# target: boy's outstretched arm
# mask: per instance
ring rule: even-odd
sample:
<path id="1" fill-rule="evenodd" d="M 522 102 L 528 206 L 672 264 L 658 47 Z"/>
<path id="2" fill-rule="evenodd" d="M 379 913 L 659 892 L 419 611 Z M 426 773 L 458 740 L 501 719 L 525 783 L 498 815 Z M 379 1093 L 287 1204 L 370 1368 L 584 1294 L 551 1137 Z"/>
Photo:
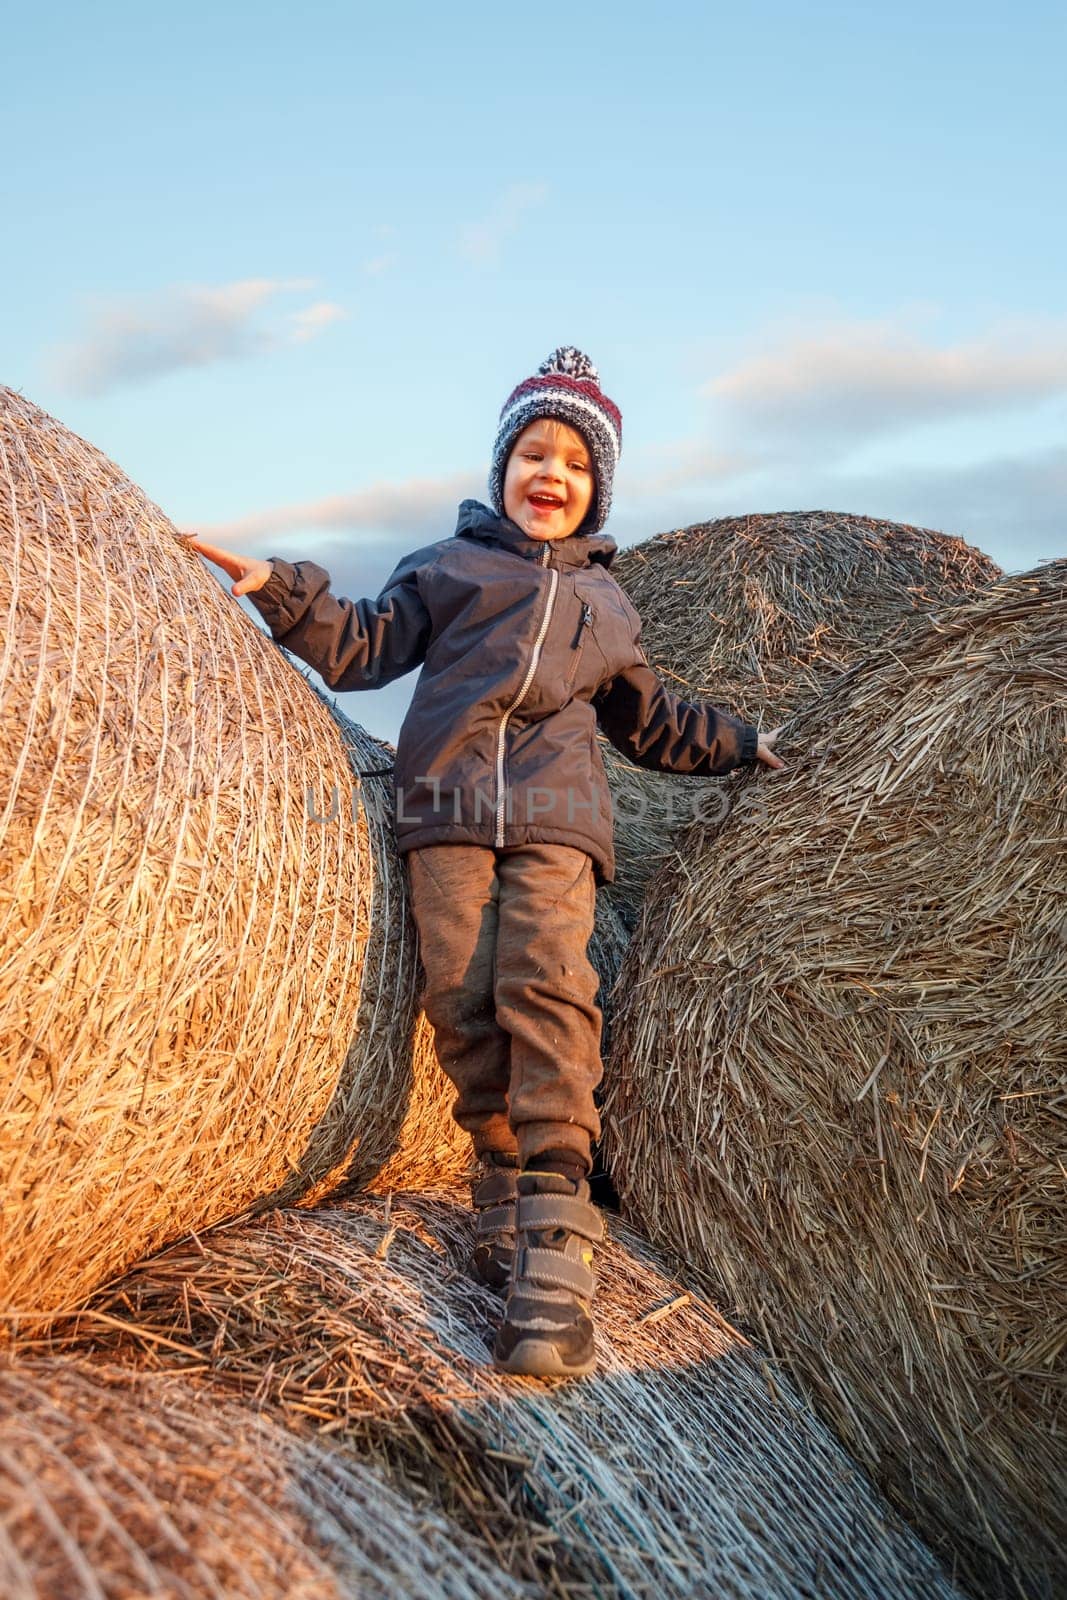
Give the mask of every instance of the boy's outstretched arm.
<path id="1" fill-rule="evenodd" d="M 230 552 L 189 535 L 186 542 L 237 580 L 230 590 L 236 596 L 247 593 L 268 625 L 273 638 L 317 670 L 331 689 L 350 690 L 378 687 L 421 665 L 430 639 L 431 621 L 418 588 L 418 554 L 401 561 L 377 599 L 352 601 L 332 595 L 326 570 L 309 560 L 292 564 L 277 557 L 264 561 Z"/>
<path id="2" fill-rule="evenodd" d="M 695 775 L 720 775 L 757 760 L 772 768 L 783 768 L 785 763 L 772 752 L 781 729 L 763 735 L 755 728 L 706 703 L 684 701 L 671 693 L 642 658 L 616 675 L 598 691 L 593 701 L 599 723 L 613 744 L 637 765 L 653 770 Z"/>

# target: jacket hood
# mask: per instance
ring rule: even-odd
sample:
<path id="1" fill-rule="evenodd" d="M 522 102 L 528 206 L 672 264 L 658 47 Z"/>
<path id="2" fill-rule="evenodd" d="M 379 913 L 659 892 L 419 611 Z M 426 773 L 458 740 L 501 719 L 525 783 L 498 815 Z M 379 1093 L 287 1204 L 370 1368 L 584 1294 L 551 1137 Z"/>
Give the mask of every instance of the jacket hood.
<path id="1" fill-rule="evenodd" d="M 499 516 L 489 507 L 474 499 L 466 499 L 460 505 L 455 533 L 457 537 L 465 537 L 502 545 L 527 558 L 538 559 L 545 541 L 530 539 L 511 519 Z M 562 539 L 549 541 L 560 563 L 569 566 L 587 566 L 595 562 L 609 568 L 617 551 L 616 541 L 604 534 L 583 534 L 579 532 Z"/>

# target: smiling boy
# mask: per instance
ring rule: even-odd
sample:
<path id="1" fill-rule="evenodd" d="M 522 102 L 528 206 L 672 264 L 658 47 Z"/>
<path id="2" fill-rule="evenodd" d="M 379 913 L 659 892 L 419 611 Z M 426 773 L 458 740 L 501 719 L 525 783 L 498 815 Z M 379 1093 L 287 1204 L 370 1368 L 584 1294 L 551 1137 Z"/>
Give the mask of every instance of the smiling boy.
<path id="1" fill-rule="evenodd" d="M 489 484 L 492 507 L 464 500 L 455 534 L 404 558 L 376 601 L 336 599 L 323 569 L 312 562 L 260 561 L 189 540 L 236 579 L 232 594 L 250 594 L 277 640 L 310 664 L 338 691 L 378 686 L 422 665 L 396 749 L 397 837 L 407 868 L 426 982 L 422 999 L 443 1067 L 457 1087 L 454 1116 L 472 1138 L 476 1162 L 474 1275 L 508 1294 L 493 1353 L 499 1368 L 537 1376 L 577 1376 L 594 1370 L 592 1247 L 604 1233 L 586 1183 L 600 1123 L 592 1094 L 601 1076 L 598 978 L 585 953 L 594 922 L 596 882 L 611 881 L 614 869 L 610 799 L 596 736 L 597 723 L 633 762 L 655 770 L 712 775 L 758 760 L 774 768 L 777 731 L 766 735 L 710 706 L 676 699 L 652 672 L 640 647 L 640 619 L 609 570 L 617 546 L 603 534 L 621 442 L 621 417 L 586 355 L 561 346 L 504 403 L 494 444 Z"/>

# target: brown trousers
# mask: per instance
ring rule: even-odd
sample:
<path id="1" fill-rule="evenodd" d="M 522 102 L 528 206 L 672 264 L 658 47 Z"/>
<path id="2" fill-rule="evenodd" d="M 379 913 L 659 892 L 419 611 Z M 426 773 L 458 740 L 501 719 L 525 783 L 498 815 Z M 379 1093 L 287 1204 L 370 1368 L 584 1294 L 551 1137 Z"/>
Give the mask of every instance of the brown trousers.
<path id="1" fill-rule="evenodd" d="M 573 1153 L 585 1165 L 601 1128 L 592 1093 L 601 1076 L 601 1015 L 595 1001 L 599 980 L 585 953 L 596 911 L 592 860 L 584 851 L 565 845 L 535 844 L 504 848 L 446 844 L 410 851 L 405 857 L 426 980 L 422 1004 L 434 1029 L 439 1062 L 458 1089 L 453 1116 L 471 1134 L 476 1153 L 517 1150 L 523 1167 L 550 1149 Z"/>

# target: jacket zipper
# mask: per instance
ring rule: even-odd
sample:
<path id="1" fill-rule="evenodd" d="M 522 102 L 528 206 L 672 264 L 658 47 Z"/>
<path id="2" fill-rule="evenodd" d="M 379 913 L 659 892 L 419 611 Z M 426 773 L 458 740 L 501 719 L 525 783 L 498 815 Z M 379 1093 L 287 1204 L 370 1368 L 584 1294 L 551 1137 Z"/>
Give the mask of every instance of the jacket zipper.
<path id="1" fill-rule="evenodd" d="M 497 792 L 494 842 L 497 848 L 504 847 L 505 815 L 505 745 L 507 725 L 511 716 L 526 697 L 535 674 L 550 621 L 558 585 L 558 572 L 553 567 L 550 571 L 550 586 L 548 599 L 527 672 L 517 695 L 503 715 L 498 729 L 496 774 Z M 547 566 L 550 550 L 546 543 L 541 558 L 541 566 Z"/>

